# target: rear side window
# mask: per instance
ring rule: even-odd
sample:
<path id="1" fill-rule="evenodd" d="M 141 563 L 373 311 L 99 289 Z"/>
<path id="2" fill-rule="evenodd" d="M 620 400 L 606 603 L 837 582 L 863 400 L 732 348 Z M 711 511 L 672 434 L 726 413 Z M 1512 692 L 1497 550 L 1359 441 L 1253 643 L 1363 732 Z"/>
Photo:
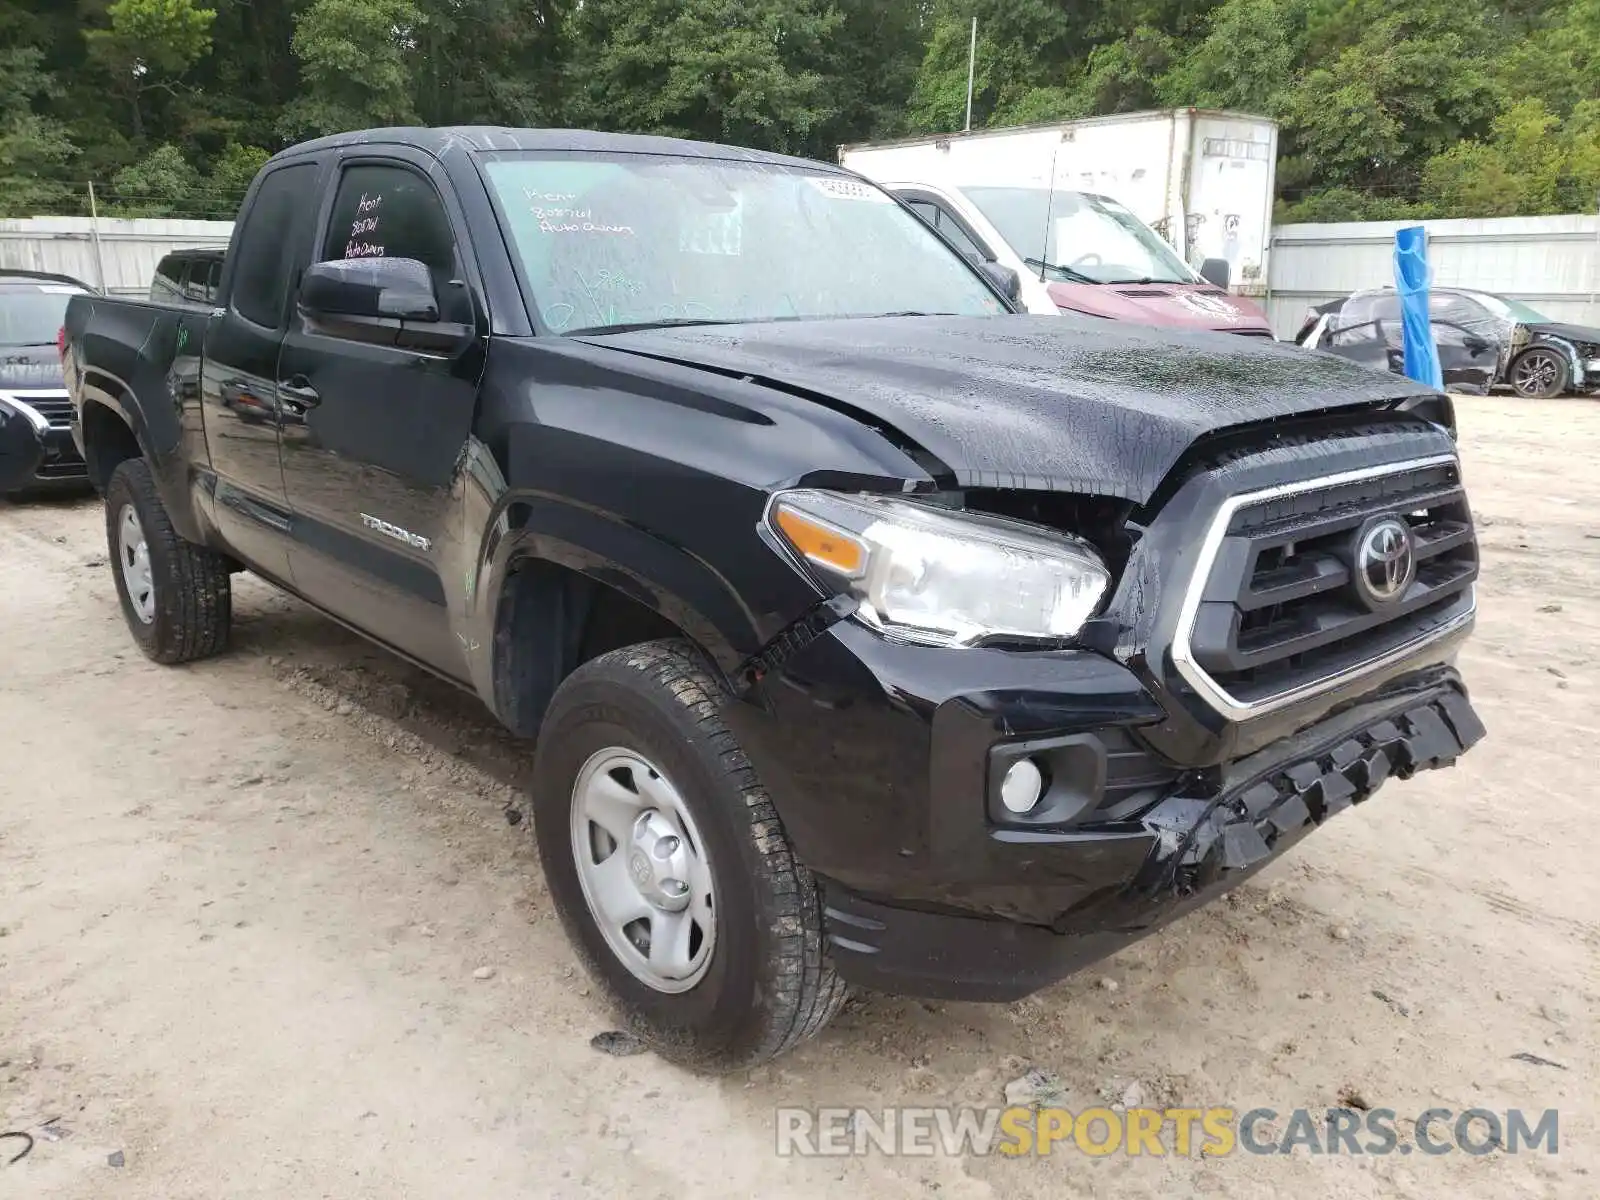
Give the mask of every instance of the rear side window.
<path id="1" fill-rule="evenodd" d="M 185 261 L 177 255 L 168 255 L 161 260 L 152 283 L 151 299 L 161 301 L 169 301 L 177 299 L 181 292 L 181 280 Z"/>
<path id="2" fill-rule="evenodd" d="M 313 201 L 317 165 L 306 163 L 276 169 L 261 182 L 238 244 L 232 288 L 232 303 L 238 314 L 259 325 L 277 329 L 283 316 L 290 274 Z"/>

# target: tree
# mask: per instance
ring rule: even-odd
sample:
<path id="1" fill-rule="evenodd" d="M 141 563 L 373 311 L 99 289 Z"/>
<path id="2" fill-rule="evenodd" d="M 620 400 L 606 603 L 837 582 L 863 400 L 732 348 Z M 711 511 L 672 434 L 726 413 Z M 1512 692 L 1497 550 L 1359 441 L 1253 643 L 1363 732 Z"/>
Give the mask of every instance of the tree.
<path id="1" fill-rule="evenodd" d="M 180 151 L 172 145 L 160 145 L 144 158 L 118 172 L 112 180 L 113 189 L 107 197 L 109 210 L 121 216 L 166 217 L 187 217 L 195 215 L 196 194 L 200 181 L 197 171 L 185 159 Z"/>
<path id="2" fill-rule="evenodd" d="M 1267 115 L 1281 114 L 1294 83 L 1294 52 L 1289 40 L 1287 15 L 1278 0 L 1228 0 L 1209 15 L 1207 34 L 1156 84 L 1162 103 L 1174 106 L 1189 105 L 1235 109 Z"/>
<path id="3" fill-rule="evenodd" d="M 568 78 L 569 111 L 579 124 L 633 131 L 654 132 L 797 152 L 815 144 L 815 134 L 839 113 L 838 103 L 817 66 L 827 42 L 838 34 L 844 20 L 836 6 L 821 0 L 586 0 L 571 25 L 577 40 Z"/>
<path id="4" fill-rule="evenodd" d="M 41 69 L 42 51 L 29 47 L 13 47 L 0 50 L 0 216 L 28 216 L 65 205 L 71 192 L 63 174 L 78 152 L 63 124 L 32 110 L 37 98 L 59 93 L 57 82 Z"/>
<path id="5" fill-rule="evenodd" d="M 114 0 L 105 11 L 110 21 L 110 28 L 92 28 L 83 33 L 92 60 L 98 63 L 110 78 L 114 90 L 128 100 L 133 137 L 140 140 L 144 135 L 143 97 L 152 90 L 174 91 L 174 81 L 211 49 L 210 31 L 216 16 L 215 10 L 196 7 L 195 0 Z"/>
<path id="6" fill-rule="evenodd" d="M 1518 102 L 1496 119 L 1488 140 L 1462 142 L 1434 157 L 1424 169 L 1422 193 L 1433 212 L 1441 216 L 1502 216 L 1581 211 L 1592 206 L 1600 180 L 1600 103 L 1585 102 L 1565 125 L 1536 98 Z"/>
<path id="7" fill-rule="evenodd" d="M 278 125 L 284 137 L 297 138 L 366 127 L 413 124 L 418 121 L 413 95 L 416 52 L 424 16 L 412 0 L 314 0 L 296 19 L 292 47 L 300 66 L 304 88 L 286 107 Z"/>
<path id="8" fill-rule="evenodd" d="M 268 151 L 259 147 L 229 143 L 212 167 L 205 184 L 206 202 L 224 212 L 237 208 L 258 171 L 270 157 Z"/>

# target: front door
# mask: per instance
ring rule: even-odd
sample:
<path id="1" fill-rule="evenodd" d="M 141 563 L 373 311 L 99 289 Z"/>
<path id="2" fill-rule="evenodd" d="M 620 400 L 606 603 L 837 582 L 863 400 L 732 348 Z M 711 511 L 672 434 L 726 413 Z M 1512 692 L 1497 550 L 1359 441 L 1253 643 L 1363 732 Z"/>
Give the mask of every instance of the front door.
<path id="1" fill-rule="evenodd" d="M 306 598 L 406 654 L 456 678 L 468 675 L 464 654 L 451 629 L 443 564 L 458 562 L 463 518 L 458 472 L 473 425 L 487 329 L 473 300 L 471 257 L 454 197 L 436 190 L 421 160 L 409 161 L 398 151 L 380 156 L 354 148 L 341 160 L 333 198 L 323 223 L 315 261 L 371 256 L 413 258 L 430 267 L 442 319 L 482 329 L 468 349 L 448 354 L 400 344 L 331 333 L 297 318 L 292 321 L 276 367 L 284 411 L 283 474 L 293 522 L 291 557 L 296 587 Z"/>

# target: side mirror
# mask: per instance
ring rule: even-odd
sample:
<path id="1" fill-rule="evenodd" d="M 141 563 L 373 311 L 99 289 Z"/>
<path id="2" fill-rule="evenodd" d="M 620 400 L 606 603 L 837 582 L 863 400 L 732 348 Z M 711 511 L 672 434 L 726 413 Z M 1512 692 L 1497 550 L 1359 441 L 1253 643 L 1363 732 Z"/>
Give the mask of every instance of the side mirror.
<path id="1" fill-rule="evenodd" d="M 1230 284 L 1231 272 L 1231 267 L 1227 259 L 1215 258 L 1210 258 L 1203 261 L 1199 269 L 1199 273 L 1203 279 L 1220 289 L 1227 290 Z"/>
<path id="2" fill-rule="evenodd" d="M 418 260 L 403 258 L 375 257 L 318 262 L 307 269 L 302 278 L 298 300 L 300 311 L 310 318 L 348 318 L 360 321 L 386 320 L 433 322 L 439 321 L 439 305 L 428 268 Z"/>
<path id="3" fill-rule="evenodd" d="M 1010 302 L 1015 303 L 1019 300 L 1021 293 L 1021 280 L 1019 274 L 1013 269 L 994 261 L 980 263 L 980 269 L 984 274 L 1002 293 Z"/>

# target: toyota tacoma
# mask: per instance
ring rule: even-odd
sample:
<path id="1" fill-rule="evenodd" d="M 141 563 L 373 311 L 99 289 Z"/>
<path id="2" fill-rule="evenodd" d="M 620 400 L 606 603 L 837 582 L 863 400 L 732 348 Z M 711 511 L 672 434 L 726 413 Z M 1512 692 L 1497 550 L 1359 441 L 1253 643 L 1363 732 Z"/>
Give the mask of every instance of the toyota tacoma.
<path id="1" fill-rule="evenodd" d="M 504 725 L 536 741 L 530 812 L 547 880 L 572 943 L 631 1025 L 673 1060 L 722 1070 L 771 1058 L 824 1026 L 851 984 L 928 997 L 1012 1001 L 1112 953 L 1239 882 L 1389 779 L 1450 765 L 1484 734 L 1453 661 L 1473 622 L 1478 555 L 1447 398 L 1406 380 L 1265 342 L 1015 312 L 1001 283 L 960 256 L 896 199 L 841 167 L 654 137 L 473 128 L 363 131 L 305 143 L 274 156 L 248 190 L 212 308 L 74 296 L 64 341 L 76 436 L 105 504 L 111 573 L 131 635 L 154 661 L 181 664 L 225 649 L 232 573 L 245 569 L 482 699 Z"/>

